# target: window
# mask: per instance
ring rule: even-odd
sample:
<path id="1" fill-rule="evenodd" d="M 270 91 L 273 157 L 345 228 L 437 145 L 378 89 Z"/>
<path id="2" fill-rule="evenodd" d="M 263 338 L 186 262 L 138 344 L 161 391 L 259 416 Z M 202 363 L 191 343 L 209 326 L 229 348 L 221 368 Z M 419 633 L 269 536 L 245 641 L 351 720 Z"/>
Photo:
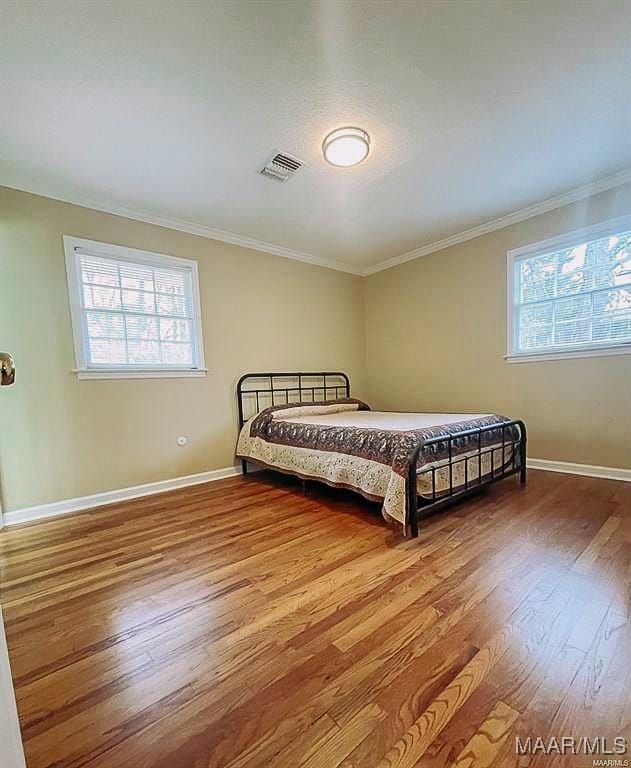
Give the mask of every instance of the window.
<path id="1" fill-rule="evenodd" d="M 65 236 L 64 243 L 78 378 L 118 378 L 200 376 L 205 374 L 201 325 L 197 265 L 194 261 Z"/>
<path id="2" fill-rule="evenodd" d="M 516 361 L 607 354 L 631 354 L 631 216 L 528 247 L 508 252 L 508 361 Z"/>

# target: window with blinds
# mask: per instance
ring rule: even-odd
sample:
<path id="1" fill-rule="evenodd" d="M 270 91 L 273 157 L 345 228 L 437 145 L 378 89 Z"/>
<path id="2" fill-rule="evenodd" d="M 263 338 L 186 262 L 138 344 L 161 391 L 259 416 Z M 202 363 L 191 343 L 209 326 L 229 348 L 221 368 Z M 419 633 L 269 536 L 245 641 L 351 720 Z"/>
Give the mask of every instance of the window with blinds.
<path id="1" fill-rule="evenodd" d="M 68 270 L 78 372 L 152 372 L 167 375 L 203 370 L 196 263 L 187 260 L 101 244 L 92 247 L 84 243 L 66 242 Z"/>
<path id="2" fill-rule="evenodd" d="M 508 355 L 531 355 L 604 350 L 629 344 L 631 353 L 631 221 L 625 228 L 601 234 L 603 227 L 590 229 L 599 236 L 584 237 L 551 250 L 520 253 L 509 264 L 509 277 L 512 300 L 509 304 L 510 342 Z"/>

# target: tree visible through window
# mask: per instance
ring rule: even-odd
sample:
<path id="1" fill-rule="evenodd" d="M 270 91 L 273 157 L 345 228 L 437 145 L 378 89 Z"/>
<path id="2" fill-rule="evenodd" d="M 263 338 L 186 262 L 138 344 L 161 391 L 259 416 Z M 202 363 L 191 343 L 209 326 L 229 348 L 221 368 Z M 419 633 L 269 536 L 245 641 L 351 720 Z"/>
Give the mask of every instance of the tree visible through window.
<path id="1" fill-rule="evenodd" d="M 73 245 L 69 255 L 69 280 L 76 340 L 80 340 L 77 352 L 79 369 L 90 370 L 100 369 L 143 370 L 196 369 L 200 367 L 201 346 L 197 337 L 199 325 L 195 262 L 109 246 L 107 254 L 101 249 Z"/>
<path id="2" fill-rule="evenodd" d="M 596 347 L 631 342 L 631 230 L 603 237 L 544 254 L 519 258 L 514 263 L 514 352 L 527 353 Z"/>

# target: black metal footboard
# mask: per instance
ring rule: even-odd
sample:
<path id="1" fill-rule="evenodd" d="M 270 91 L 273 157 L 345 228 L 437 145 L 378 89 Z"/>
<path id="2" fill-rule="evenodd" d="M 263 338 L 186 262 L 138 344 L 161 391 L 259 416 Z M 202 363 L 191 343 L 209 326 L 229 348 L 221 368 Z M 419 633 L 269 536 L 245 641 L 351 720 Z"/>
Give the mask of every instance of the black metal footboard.
<path id="1" fill-rule="evenodd" d="M 526 447 L 527 437 L 526 426 L 522 420 L 511 420 L 468 430 L 434 437 L 421 441 L 409 455 L 406 494 L 408 517 L 407 533 L 413 537 L 418 536 L 419 516 L 430 514 L 493 483 L 512 475 L 519 474 L 521 483 L 526 483 Z M 419 496 L 418 481 L 421 476 L 431 477 L 430 491 Z M 438 488 L 437 477 L 439 473 L 448 478 L 444 488 Z M 462 478 L 458 483 L 454 476 L 457 467 L 462 469 Z M 501 459 L 497 467 L 495 458 L 499 451 Z M 436 456 L 442 456 L 442 462 L 436 462 Z M 488 470 L 483 472 L 483 465 L 488 465 Z M 475 471 L 470 471 L 472 465 Z"/>

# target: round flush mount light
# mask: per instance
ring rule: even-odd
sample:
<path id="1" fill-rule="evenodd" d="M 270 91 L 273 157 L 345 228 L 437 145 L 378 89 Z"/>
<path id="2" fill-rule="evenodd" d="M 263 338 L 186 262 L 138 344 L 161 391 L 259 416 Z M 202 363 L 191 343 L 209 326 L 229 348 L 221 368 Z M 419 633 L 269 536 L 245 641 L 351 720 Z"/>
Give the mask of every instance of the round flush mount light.
<path id="1" fill-rule="evenodd" d="M 360 163 L 368 156 L 370 145 L 370 138 L 367 132 L 362 129 L 353 127 L 347 127 L 334 130 L 325 137 L 322 147 L 324 157 L 327 162 L 337 167 L 350 167 Z"/>

